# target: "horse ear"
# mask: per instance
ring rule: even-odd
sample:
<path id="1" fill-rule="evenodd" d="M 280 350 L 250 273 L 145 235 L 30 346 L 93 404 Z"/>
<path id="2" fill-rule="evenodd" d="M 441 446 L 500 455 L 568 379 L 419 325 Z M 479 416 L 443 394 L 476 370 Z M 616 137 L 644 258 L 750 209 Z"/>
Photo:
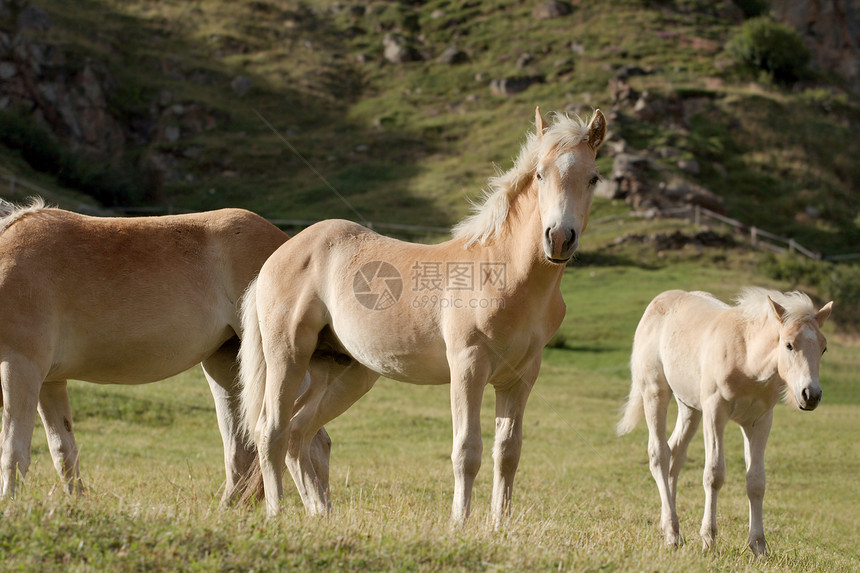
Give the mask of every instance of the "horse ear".
<path id="1" fill-rule="evenodd" d="M 542 137 L 543 133 L 547 130 L 549 126 L 548 124 L 541 114 L 539 106 L 536 106 L 535 117 L 536 131 L 538 138 Z"/>
<path id="2" fill-rule="evenodd" d="M 820 329 L 825 322 L 829 317 L 831 313 L 833 305 L 833 301 L 830 301 L 825 305 L 816 313 L 815 317 Z"/>
<path id="3" fill-rule="evenodd" d="M 786 309 L 768 296 L 768 299 L 780 323 L 782 323 L 786 312 Z"/>
<path id="4" fill-rule="evenodd" d="M 604 141 L 606 134 L 606 120 L 601 110 L 597 109 L 589 124 L 586 141 L 591 148 L 596 151 Z"/>

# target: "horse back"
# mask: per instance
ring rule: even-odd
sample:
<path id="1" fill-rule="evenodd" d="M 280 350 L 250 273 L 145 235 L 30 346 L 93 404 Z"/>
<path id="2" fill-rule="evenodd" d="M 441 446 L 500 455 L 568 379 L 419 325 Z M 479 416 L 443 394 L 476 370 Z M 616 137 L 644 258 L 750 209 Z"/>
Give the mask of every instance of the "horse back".
<path id="1" fill-rule="evenodd" d="M 726 310 L 730 307 L 709 293 L 672 290 L 661 293 L 653 299 L 646 309 L 636 331 L 631 359 L 631 368 L 635 377 L 646 372 L 659 372 L 660 376 L 685 403 L 694 407 L 699 401 L 699 388 L 708 354 L 724 341 L 731 338 L 722 336 L 728 327 Z M 708 368 L 717 368 L 716 364 L 709 364 Z"/>
<path id="2" fill-rule="evenodd" d="M 0 332 L 0 348 L 26 349 L 41 366 L 59 375 L 96 381 L 153 380 L 187 369 L 213 352 L 239 330 L 236 302 L 268 256 L 288 237 L 265 220 L 246 211 L 231 209 L 198 214 L 135 218 L 94 218 L 56 209 L 42 209 L 19 218 L 0 234 L 0 320 L 5 326 Z"/>

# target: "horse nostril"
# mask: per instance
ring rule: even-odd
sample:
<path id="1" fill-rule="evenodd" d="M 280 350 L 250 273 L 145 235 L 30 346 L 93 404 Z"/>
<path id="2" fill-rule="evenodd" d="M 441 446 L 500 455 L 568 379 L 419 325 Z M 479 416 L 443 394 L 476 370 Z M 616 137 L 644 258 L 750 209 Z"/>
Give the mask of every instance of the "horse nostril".
<path id="1" fill-rule="evenodd" d="M 545 237 L 548 243 L 550 244 L 552 243 L 551 234 L 551 228 L 549 227 L 547 227 L 545 231 Z"/>
<path id="2" fill-rule="evenodd" d="M 568 231 L 568 237 L 564 244 L 565 250 L 569 250 L 571 247 L 576 241 L 576 231 L 572 229 Z"/>
<path id="3" fill-rule="evenodd" d="M 806 404 L 813 406 L 817 405 L 820 400 L 822 395 L 822 391 L 809 388 L 804 388 L 801 393 L 801 395 Z"/>

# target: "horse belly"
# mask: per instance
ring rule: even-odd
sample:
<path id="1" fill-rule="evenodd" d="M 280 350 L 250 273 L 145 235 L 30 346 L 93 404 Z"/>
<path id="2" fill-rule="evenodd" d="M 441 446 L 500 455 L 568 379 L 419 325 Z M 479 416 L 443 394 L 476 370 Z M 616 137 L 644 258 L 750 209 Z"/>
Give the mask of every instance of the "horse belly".
<path id="1" fill-rule="evenodd" d="M 164 379 L 187 370 L 212 354 L 234 334 L 227 323 L 212 316 L 198 316 L 195 320 L 131 321 L 123 328 L 105 327 L 102 331 L 94 330 L 91 323 L 84 328 L 77 324 L 68 329 L 58 344 L 57 357 L 48 378 L 65 379 L 70 378 L 101 383 L 140 384 Z"/>
<path id="2" fill-rule="evenodd" d="M 678 329 L 672 332 L 661 344 L 660 353 L 662 368 L 667 382 L 676 398 L 688 406 L 701 411 L 701 397 L 702 374 L 699 362 L 696 336 L 692 333 Z"/>
<path id="3" fill-rule="evenodd" d="M 429 337 L 414 338 L 405 333 L 390 330 L 382 331 L 373 328 L 363 329 L 342 329 L 336 332 L 340 342 L 349 355 L 366 367 L 386 377 L 403 382 L 426 385 L 445 384 L 450 382 L 450 373 L 445 352 L 444 344 Z"/>

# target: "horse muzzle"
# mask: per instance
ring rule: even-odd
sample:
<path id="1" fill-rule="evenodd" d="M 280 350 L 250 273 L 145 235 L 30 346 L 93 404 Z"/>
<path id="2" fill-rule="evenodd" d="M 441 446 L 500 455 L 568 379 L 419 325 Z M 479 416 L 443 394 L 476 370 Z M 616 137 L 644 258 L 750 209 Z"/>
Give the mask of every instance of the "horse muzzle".
<path id="1" fill-rule="evenodd" d="M 576 231 L 571 228 L 567 228 L 560 225 L 546 228 L 543 239 L 545 255 L 549 261 L 556 263 L 566 263 L 573 255 L 578 245 L 578 239 Z"/>
<path id="2" fill-rule="evenodd" d="M 814 386 L 806 386 L 798 393 L 796 393 L 797 402 L 801 410 L 807 411 L 811 411 L 815 409 L 821 401 L 822 391 L 820 387 Z"/>

